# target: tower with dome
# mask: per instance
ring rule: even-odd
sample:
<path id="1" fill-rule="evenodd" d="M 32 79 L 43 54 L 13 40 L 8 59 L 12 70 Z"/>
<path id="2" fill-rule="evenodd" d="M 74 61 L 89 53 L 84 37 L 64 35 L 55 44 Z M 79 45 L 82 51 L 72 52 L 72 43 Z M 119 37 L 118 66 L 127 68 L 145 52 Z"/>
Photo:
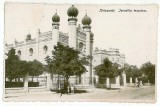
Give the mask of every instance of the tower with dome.
<path id="1" fill-rule="evenodd" d="M 24 40 L 19 42 L 19 41 L 14 40 L 13 44 L 7 44 L 6 47 L 9 51 L 11 48 L 15 48 L 16 52 L 16 53 L 20 58 L 21 60 L 32 61 L 35 59 L 39 61 L 45 65 L 46 61 L 45 60 L 46 56 L 52 56 L 52 51 L 54 50 L 54 46 L 56 46 L 58 42 L 65 46 L 69 45 L 68 46 L 80 51 L 80 55 L 81 57 L 85 56 L 89 56 L 92 57 L 89 61 L 90 65 L 86 66 L 87 72 L 86 72 L 80 76 L 71 76 L 69 80 L 71 84 L 72 84 L 78 87 L 90 87 L 97 84 L 100 79 L 99 77 L 94 74 L 94 72 L 93 68 L 98 65 L 102 63 L 103 59 L 107 57 L 110 61 L 118 63 L 122 67 L 124 67 L 125 60 L 125 56 L 119 53 L 119 50 L 115 49 L 109 49 L 109 51 L 95 49 L 93 52 L 94 35 L 92 31 L 91 30 L 91 26 L 92 20 L 86 13 L 82 19 L 80 19 L 83 26 L 77 25 L 78 18 L 77 17 L 79 13 L 78 9 L 73 5 L 72 6 L 68 8 L 67 12 L 68 18 L 68 33 L 63 33 L 60 29 L 61 18 L 56 11 L 54 15 L 51 17 L 52 23 L 51 22 L 52 29 L 46 32 L 41 32 L 40 29 L 37 29 L 36 38 L 32 38 L 32 34 L 29 33 L 24 36 Z M 53 77 L 53 81 L 52 83 L 50 75 L 49 73 L 45 73 L 39 76 L 41 79 L 42 77 L 47 79 L 45 79 L 45 84 L 40 81 L 40 86 L 46 86 L 48 90 L 49 89 L 57 89 L 64 84 L 58 85 L 59 81 L 63 83 L 63 76 L 54 75 Z M 124 72 L 122 75 L 112 79 L 113 84 L 112 85 L 118 88 L 122 85 L 126 87 L 126 76 Z M 28 87 L 27 82 L 24 86 L 24 87 Z M 106 84 L 108 84 L 107 82 L 106 80 Z"/>
<path id="2" fill-rule="evenodd" d="M 32 34 L 28 34 L 24 37 L 24 41 L 21 41 L 19 42 L 15 40 L 13 44 L 11 44 L 7 45 L 8 50 L 15 47 L 16 53 L 20 58 L 21 60 L 32 61 L 35 59 L 41 62 L 45 65 L 46 64 L 45 59 L 46 56 L 52 56 L 52 51 L 57 43 L 58 42 L 65 46 L 68 45 L 73 48 L 78 50 L 82 53 L 79 55 L 84 56 L 92 56 L 93 46 L 93 34 L 91 31 L 91 23 L 92 21 L 90 17 L 86 14 L 84 14 L 84 16 L 81 20 L 83 21 L 81 21 L 83 25 L 82 29 L 79 25 L 78 27 L 77 23 L 78 19 L 77 18 L 79 12 L 77 8 L 73 5 L 72 6 L 68 8 L 67 12 L 68 18 L 68 33 L 63 33 L 65 32 L 60 31 L 60 26 L 61 18 L 58 14 L 57 12 L 51 17 L 52 21 L 52 29 L 49 31 L 45 32 L 41 32 L 40 29 L 37 29 L 36 38 L 32 38 Z M 93 74 L 92 59 L 89 60 L 90 64 L 89 66 L 86 66 L 87 72 L 80 76 L 80 78 L 76 78 L 76 76 L 73 76 L 69 79 L 71 84 L 85 86 L 85 87 L 88 86 L 93 85 Z M 47 88 L 50 89 L 51 87 L 51 79 L 49 74 L 47 73 L 44 74 L 40 76 L 46 76 L 47 78 Z M 57 89 L 57 75 L 55 75 L 53 79 L 55 83 L 55 87 L 51 89 Z M 82 81 L 78 81 L 78 83 L 77 84 L 77 79 Z"/>

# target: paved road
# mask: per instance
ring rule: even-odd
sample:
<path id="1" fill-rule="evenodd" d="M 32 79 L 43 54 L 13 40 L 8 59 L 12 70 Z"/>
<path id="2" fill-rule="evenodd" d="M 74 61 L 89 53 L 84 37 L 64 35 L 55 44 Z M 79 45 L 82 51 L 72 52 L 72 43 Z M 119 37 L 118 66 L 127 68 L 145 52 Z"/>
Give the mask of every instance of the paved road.
<path id="1" fill-rule="evenodd" d="M 116 102 L 114 101 L 121 102 L 155 102 L 155 87 L 153 86 L 150 87 L 146 87 L 136 88 L 132 87 L 123 88 L 120 90 L 109 90 L 93 88 L 94 89 L 87 89 L 88 93 L 75 94 L 71 95 L 63 94 L 60 98 L 60 93 L 50 92 L 51 91 L 36 92 L 22 93 L 10 94 L 4 95 L 7 97 L 3 99 L 6 101 L 109 101 Z"/>

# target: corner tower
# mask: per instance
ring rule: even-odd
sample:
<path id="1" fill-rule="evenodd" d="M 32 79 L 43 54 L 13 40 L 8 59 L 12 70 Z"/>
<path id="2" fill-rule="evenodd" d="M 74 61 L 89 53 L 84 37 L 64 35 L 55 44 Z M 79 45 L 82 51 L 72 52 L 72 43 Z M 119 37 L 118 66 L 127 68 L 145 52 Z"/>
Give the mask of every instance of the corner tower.
<path id="1" fill-rule="evenodd" d="M 68 16 L 68 20 L 69 34 L 68 32 L 69 36 L 69 46 L 75 49 L 76 49 L 77 38 L 76 37 L 77 32 L 76 31 L 77 19 L 78 21 L 77 17 L 78 13 L 78 9 L 73 6 L 75 5 L 72 5 L 68 10 L 67 12 Z"/>
<path id="2" fill-rule="evenodd" d="M 59 40 L 59 27 L 60 23 L 59 25 L 60 19 L 61 18 L 57 15 L 57 11 L 54 16 L 53 14 L 52 21 L 53 21 L 52 26 L 52 38 L 53 46 L 57 45 L 57 43 Z"/>
<path id="3" fill-rule="evenodd" d="M 93 84 L 92 81 L 93 80 L 92 75 L 93 71 L 92 73 L 92 52 L 93 38 L 93 33 L 91 33 L 91 26 L 90 25 L 92 21 L 90 17 L 86 15 L 88 14 L 86 13 L 87 14 L 83 17 L 82 21 L 83 27 L 83 29 L 86 34 L 86 55 L 90 57 L 89 64 L 90 62 L 89 66 L 86 66 L 86 67 L 88 71 L 86 74 L 86 78 L 87 76 L 89 78 L 87 82 L 91 85 Z"/>

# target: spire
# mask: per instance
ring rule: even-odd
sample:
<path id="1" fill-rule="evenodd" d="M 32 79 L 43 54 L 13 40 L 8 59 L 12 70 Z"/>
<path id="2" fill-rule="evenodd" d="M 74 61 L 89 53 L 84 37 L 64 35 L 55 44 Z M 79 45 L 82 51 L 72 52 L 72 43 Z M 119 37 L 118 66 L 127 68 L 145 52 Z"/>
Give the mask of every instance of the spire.
<path id="1" fill-rule="evenodd" d="M 57 13 L 57 8 L 55 13 L 56 15 Z"/>
<path id="2" fill-rule="evenodd" d="M 85 10 L 86 14 L 87 17 L 87 10 Z"/>
<path id="3" fill-rule="evenodd" d="M 30 34 L 30 27 L 28 30 L 28 34 Z"/>

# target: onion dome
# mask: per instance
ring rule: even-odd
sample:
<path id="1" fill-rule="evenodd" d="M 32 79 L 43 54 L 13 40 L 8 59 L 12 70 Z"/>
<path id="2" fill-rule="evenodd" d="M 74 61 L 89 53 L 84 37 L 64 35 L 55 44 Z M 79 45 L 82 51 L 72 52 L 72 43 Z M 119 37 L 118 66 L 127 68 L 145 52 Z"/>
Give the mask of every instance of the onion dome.
<path id="1" fill-rule="evenodd" d="M 27 33 L 26 40 L 31 40 L 31 34 L 29 33 L 28 35 Z"/>
<path id="2" fill-rule="evenodd" d="M 92 21 L 90 17 L 87 16 L 87 14 L 83 17 L 82 22 L 82 24 L 85 25 L 90 25 Z"/>
<path id="3" fill-rule="evenodd" d="M 72 7 L 69 8 L 67 12 L 68 16 L 71 17 L 77 17 L 78 13 L 78 9 L 74 7 L 74 5 L 72 5 Z"/>
<path id="4" fill-rule="evenodd" d="M 55 22 L 60 22 L 60 18 L 57 14 L 56 12 L 54 16 L 53 14 L 52 21 Z"/>

